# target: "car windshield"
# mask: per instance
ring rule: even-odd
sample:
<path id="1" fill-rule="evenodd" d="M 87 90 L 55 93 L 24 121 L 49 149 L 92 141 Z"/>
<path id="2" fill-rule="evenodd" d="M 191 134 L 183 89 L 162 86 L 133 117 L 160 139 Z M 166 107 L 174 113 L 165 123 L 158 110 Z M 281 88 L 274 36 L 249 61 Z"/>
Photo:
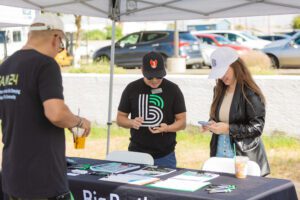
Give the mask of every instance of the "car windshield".
<path id="1" fill-rule="evenodd" d="M 241 32 L 241 36 L 242 35 L 247 38 L 253 40 L 258 40 L 259 38 L 246 32 Z"/>
<path id="2" fill-rule="evenodd" d="M 179 35 L 180 39 L 190 41 L 197 41 L 197 38 L 194 36 L 189 32 L 180 32 Z"/>
<path id="3" fill-rule="evenodd" d="M 217 43 L 224 44 L 232 44 L 230 43 L 232 42 L 224 37 L 218 36 L 214 38 L 219 42 Z"/>
<path id="4" fill-rule="evenodd" d="M 4 41 L 5 37 L 5 32 L 4 31 L 0 31 L 0 43 L 4 43 L 5 39 Z"/>

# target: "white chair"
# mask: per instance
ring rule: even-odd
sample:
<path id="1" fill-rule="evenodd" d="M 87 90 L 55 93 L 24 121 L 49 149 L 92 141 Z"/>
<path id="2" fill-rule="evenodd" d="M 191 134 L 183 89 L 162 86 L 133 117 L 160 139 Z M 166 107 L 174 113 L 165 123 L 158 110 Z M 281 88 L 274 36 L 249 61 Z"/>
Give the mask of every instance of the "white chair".
<path id="1" fill-rule="evenodd" d="M 127 151 L 112 151 L 114 152 L 110 152 L 106 157 L 106 160 L 122 162 L 125 162 L 139 164 L 152 165 L 154 164 L 154 160 L 152 156 L 150 154 L 146 153 L 137 152 Z"/>
<path id="2" fill-rule="evenodd" d="M 234 158 L 228 158 L 216 157 L 212 157 L 210 158 L 204 162 L 202 169 L 202 170 L 206 171 L 221 172 L 235 174 L 235 169 Z M 259 166 L 256 162 L 248 160 L 248 167 L 247 174 L 250 175 L 255 176 L 259 176 L 261 175 L 261 171 Z"/>

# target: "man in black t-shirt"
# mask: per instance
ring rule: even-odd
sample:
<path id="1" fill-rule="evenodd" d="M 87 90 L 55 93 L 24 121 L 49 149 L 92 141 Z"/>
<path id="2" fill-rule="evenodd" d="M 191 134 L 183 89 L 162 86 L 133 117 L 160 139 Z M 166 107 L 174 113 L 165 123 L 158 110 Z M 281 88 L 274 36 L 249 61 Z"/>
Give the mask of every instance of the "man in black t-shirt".
<path id="1" fill-rule="evenodd" d="M 4 143 L 2 161 L 2 186 L 4 193 L 8 194 L 10 199 L 56 199 L 67 200 L 72 198 L 69 192 L 66 172 L 65 145 L 65 141 L 64 128 L 80 127 L 84 129 L 84 135 L 87 136 L 90 131 L 90 123 L 87 119 L 74 115 L 64 103 L 62 80 L 60 69 L 54 58 L 58 52 L 63 49 L 62 39 L 64 38 L 63 25 L 58 16 L 49 14 L 37 16 L 30 28 L 27 42 L 25 46 L 5 60 L 0 67 L 0 116 Z"/>
<path id="2" fill-rule="evenodd" d="M 130 128 L 131 135 L 129 147 L 129 151 L 132 151 L 148 153 L 152 155 L 154 159 L 154 164 L 167 167 L 176 167 L 176 158 L 174 153 L 176 142 L 176 132 L 185 128 L 186 124 L 186 109 L 183 95 L 178 86 L 167 79 L 163 78 L 166 74 L 163 57 L 158 53 L 154 52 L 150 52 L 143 57 L 143 63 L 142 72 L 144 77 L 128 84 L 123 92 L 118 109 L 117 120 L 117 124 L 122 127 Z M 130 119 L 128 118 L 130 113 Z"/>

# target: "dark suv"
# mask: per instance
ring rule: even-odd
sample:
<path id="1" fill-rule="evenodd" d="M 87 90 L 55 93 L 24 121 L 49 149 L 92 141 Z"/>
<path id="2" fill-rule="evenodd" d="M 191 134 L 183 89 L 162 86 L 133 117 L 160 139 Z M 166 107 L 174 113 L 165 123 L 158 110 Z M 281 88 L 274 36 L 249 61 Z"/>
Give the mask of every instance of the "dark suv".
<path id="1" fill-rule="evenodd" d="M 151 51 L 155 51 L 161 53 L 165 59 L 174 55 L 174 31 L 142 31 L 127 35 L 116 42 L 115 49 L 115 61 L 116 65 L 126 67 L 124 68 L 141 67 L 142 65 L 142 57 L 147 53 Z M 179 55 L 184 58 L 186 58 L 186 62 L 187 66 L 201 66 L 203 61 L 198 40 L 189 32 L 179 32 Z M 96 62 L 110 60 L 110 52 L 111 46 L 106 46 L 96 51 L 93 56 L 93 60 Z"/>

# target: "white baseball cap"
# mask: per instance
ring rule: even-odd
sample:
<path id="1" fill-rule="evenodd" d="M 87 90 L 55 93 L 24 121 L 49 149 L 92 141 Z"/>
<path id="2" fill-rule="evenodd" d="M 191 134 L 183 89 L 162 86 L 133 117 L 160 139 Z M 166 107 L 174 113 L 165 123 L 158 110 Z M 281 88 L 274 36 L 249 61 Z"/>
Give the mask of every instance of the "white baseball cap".
<path id="1" fill-rule="evenodd" d="M 229 68 L 230 65 L 236 61 L 239 57 L 238 53 L 233 49 L 229 47 L 219 47 L 212 53 L 210 59 L 211 59 L 211 63 L 212 69 L 210 73 L 208 78 L 211 79 L 215 79 L 222 78 L 225 74 Z"/>
<path id="2" fill-rule="evenodd" d="M 63 32 L 64 32 L 64 26 L 62 21 L 58 16 L 53 14 L 50 14 L 46 13 L 48 14 L 43 14 L 36 16 L 32 23 L 33 24 L 37 24 L 37 23 L 42 24 L 44 25 L 38 26 L 30 26 L 29 30 L 31 31 L 35 31 L 52 30 L 59 30 Z"/>

